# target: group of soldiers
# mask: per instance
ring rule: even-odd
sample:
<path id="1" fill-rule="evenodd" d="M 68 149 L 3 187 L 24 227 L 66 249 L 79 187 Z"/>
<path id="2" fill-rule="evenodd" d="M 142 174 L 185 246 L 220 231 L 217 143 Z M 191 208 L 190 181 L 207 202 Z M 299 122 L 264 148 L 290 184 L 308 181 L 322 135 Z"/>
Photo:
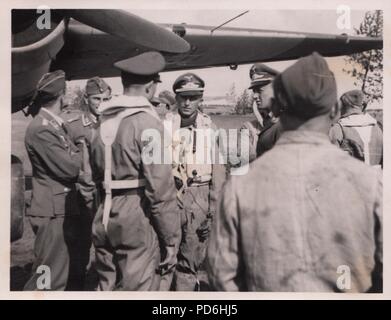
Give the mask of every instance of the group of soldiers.
<path id="1" fill-rule="evenodd" d="M 256 121 L 243 124 L 249 140 L 251 166 L 248 175 L 227 178 L 225 165 L 214 162 L 197 163 L 187 160 L 204 151 L 204 145 L 197 141 L 196 130 L 217 129 L 210 117 L 201 111 L 205 81 L 193 73 L 186 73 L 177 78 L 173 85 L 173 94 L 166 91 L 155 97 L 161 71 L 166 67 L 164 58 L 159 52 L 147 52 L 114 64 L 121 72 L 123 95 L 114 96 L 110 87 L 102 78 L 95 77 L 87 81 L 83 105 L 76 108 L 67 108 L 65 72 L 59 70 L 43 75 L 27 112 L 34 117 L 26 132 L 25 144 L 33 169 L 33 190 L 29 218 L 36 237 L 34 246 L 35 260 L 31 276 L 24 290 L 40 290 L 38 268 L 43 265 L 50 267 L 50 290 L 83 290 L 92 243 L 95 251 L 95 269 L 98 275 L 97 290 L 186 291 L 201 291 L 200 270 L 206 266 L 211 288 L 215 290 L 241 290 L 298 291 L 303 290 L 328 291 L 336 289 L 329 284 L 335 261 L 352 265 L 356 291 L 364 291 L 371 287 L 367 275 L 381 262 L 381 238 L 377 236 L 381 228 L 381 195 L 377 187 L 378 175 L 371 166 L 382 165 L 382 133 L 376 121 L 362 111 L 363 95 L 356 91 L 348 92 L 337 102 L 335 80 L 324 59 L 316 53 L 301 59 L 291 67 L 280 73 L 262 64 L 255 64 L 250 70 L 251 88 L 254 93 Z M 170 138 L 169 151 L 172 157 L 170 163 L 147 161 L 146 150 L 163 154 L 167 148 L 153 148 L 157 145 L 164 146 L 167 132 Z M 353 246 L 354 252 L 344 255 L 331 239 L 338 237 L 341 246 Z M 151 129 L 158 133 L 160 141 L 145 138 L 145 132 Z M 329 222 L 344 214 L 348 217 L 344 223 Z M 353 219 L 356 239 L 350 237 Z M 178 129 L 187 134 L 177 137 Z M 342 227 L 347 227 L 348 234 L 343 234 Z M 340 119 L 341 104 L 345 112 Z"/>

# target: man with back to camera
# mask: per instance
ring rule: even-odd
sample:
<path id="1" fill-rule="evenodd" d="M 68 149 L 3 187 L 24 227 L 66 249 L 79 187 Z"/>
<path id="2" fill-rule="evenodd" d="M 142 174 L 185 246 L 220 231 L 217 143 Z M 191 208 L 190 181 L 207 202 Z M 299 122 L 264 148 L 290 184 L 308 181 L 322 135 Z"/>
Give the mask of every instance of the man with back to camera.
<path id="1" fill-rule="evenodd" d="M 329 135 L 332 142 L 348 152 L 353 156 L 363 161 L 369 165 L 382 167 L 383 155 L 383 138 L 382 129 L 374 118 L 363 110 L 364 95 L 361 90 L 352 90 L 344 93 L 340 98 L 341 108 L 341 119 L 331 127 Z"/>
<path id="2" fill-rule="evenodd" d="M 147 52 L 137 56 L 117 62 L 113 65 L 120 70 L 124 90 L 123 95 L 116 97 L 101 105 L 101 123 L 92 141 L 91 148 L 91 159 L 94 177 L 103 199 L 93 222 L 93 242 L 96 249 L 96 267 L 99 278 L 99 290 L 155 291 L 160 289 L 161 276 L 175 267 L 177 250 L 180 237 L 180 216 L 177 208 L 175 187 L 170 164 L 149 163 L 144 152 L 156 142 L 142 139 L 145 132 L 152 129 L 163 139 L 163 125 L 150 102 L 160 81 L 159 72 L 165 68 L 164 56 L 157 52 Z"/>
<path id="3" fill-rule="evenodd" d="M 35 261 L 32 270 L 32 275 L 25 285 L 24 290 L 57 290 L 62 291 L 70 288 L 69 283 L 73 265 L 78 256 L 78 246 L 81 235 L 79 207 L 77 203 L 76 183 L 80 172 L 81 162 L 81 155 L 77 146 L 73 143 L 64 126 L 64 122 L 59 115 L 65 103 L 65 93 L 66 87 L 65 74 L 61 69 L 46 74 L 40 79 L 33 99 L 28 111 L 34 118 L 26 129 L 25 144 L 32 167 L 32 193 L 31 208 L 28 215 L 33 231 L 36 236 L 34 246 Z"/>

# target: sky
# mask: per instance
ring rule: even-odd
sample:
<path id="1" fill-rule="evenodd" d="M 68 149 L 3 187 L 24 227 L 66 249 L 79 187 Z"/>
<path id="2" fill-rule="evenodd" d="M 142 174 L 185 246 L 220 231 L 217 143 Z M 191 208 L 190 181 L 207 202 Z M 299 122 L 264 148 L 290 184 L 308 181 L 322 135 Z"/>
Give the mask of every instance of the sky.
<path id="1" fill-rule="evenodd" d="M 344 33 L 354 35 L 354 27 L 358 28 L 364 17 L 365 11 L 354 10 L 350 11 L 350 29 L 339 29 L 337 25 L 338 14 L 336 10 L 250 10 L 249 12 L 226 25 L 230 27 L 255 28 L 260 29 L 336 34 Z M 170 10 L 132 10 L 132 13 L 156 23 L 173 23 L 178 24 L 182 23 L 212 26 L 217 26 L 245 11 L 247 9 L 233 10 Z M 192 70 L 206 81 L 205 96 L 224 96 L 234 84 L 237 94 L 241 94 L 249 85 L 249 73 L 250 65 L 239 65 L 237 70 L 231 70 L 227 67 Z M 354 88 L 353 79 L 341 70 L 348 67 L 345 63 L 345 57 L 327 58 L 330 69 L 335 73 L 339 94 Z M 166 72 L 161 73 L 162 82 L 158 88 L 158 92 L 172 89 L 172 85 L 176 78 L 186 71 Z M 106 78 L 115 93 L 121 93 L 122 89 L 120 78 Z M 281 72 L 288 66 L 294 63 L 294 61 L 280 61 L 267 64 Z M 86 81 L 72 81 L 73 84 L 84 86 Z"/>

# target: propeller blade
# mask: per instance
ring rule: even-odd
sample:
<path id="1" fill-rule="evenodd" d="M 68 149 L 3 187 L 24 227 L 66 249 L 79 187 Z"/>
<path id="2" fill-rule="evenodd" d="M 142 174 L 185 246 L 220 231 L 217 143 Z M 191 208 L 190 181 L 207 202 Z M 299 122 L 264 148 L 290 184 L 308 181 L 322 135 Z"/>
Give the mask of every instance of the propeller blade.
<path id="1" fill-rule="evenodd" d="M 176 53 L 182 53 L 186 52 L 190 49 L 190 45 L 183 39 L 176 35 L 176 34 L 161 27 L 156 24 L 123 10 L 104 10 L 98 9 L 80 10 L 65 10 L 68 15 L 82 23 L 105 32 L 146 47 L 161 51 Z"/>

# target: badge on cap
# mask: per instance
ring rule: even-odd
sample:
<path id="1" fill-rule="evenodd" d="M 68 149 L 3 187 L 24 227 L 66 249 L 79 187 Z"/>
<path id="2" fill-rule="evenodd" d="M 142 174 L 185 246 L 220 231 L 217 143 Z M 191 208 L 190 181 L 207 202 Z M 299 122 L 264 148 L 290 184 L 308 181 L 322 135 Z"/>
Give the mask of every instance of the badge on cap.
<path id="1" fill-rule="evenodd" d="M 199 94 L 203 92 L 204 90 L 204 86 L 205 84 L 203 80 L 195 74 L 191 73 L 187 73 L 177 78 L 177 79 L 174 83 L 173 87 L 173 91 L 176 93 L 188 93 Z"/>

